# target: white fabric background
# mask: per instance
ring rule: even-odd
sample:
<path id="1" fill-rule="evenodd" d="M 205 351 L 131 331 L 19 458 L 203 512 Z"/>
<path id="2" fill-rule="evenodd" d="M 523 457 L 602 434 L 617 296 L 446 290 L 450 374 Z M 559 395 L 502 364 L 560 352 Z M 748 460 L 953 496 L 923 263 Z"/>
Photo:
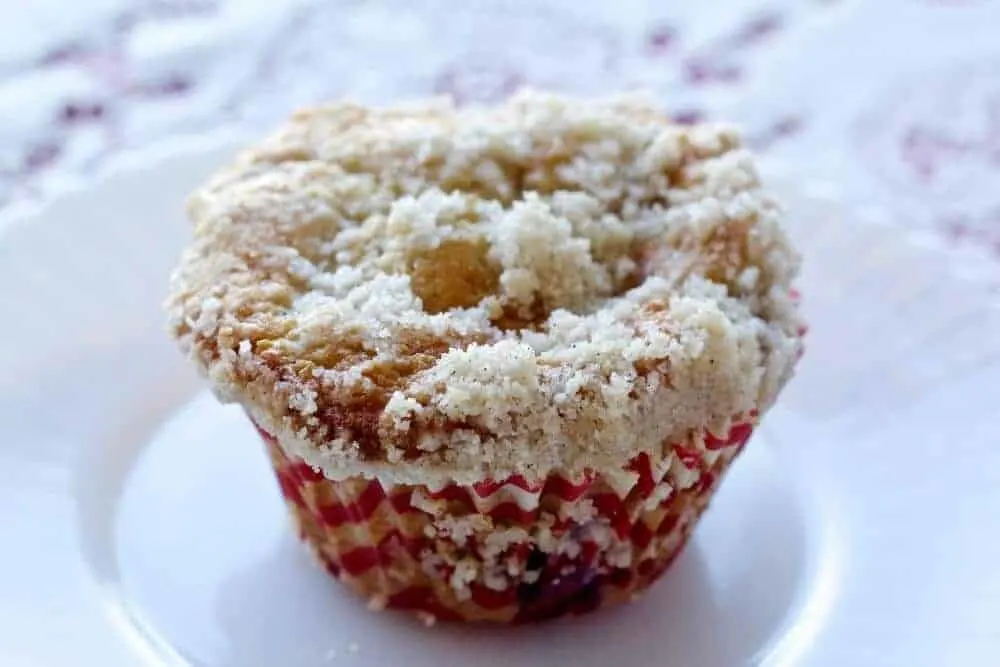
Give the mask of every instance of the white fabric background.
<path id="1" fill-rule="evenodd" d="M 0 206 L 54 196 L 65 181 L 91 178 L 115 154 L 230 125 L 263 130 L 297 105 L 345 95 L 372 102 L 445 92 L 465 101 L 498 99 L 523 84 L 589 93 L 634 88 L 651 89 L 678 118 L 723 117 L 742 122 L 749 139 L 761 150 L 791 162 L 804 173 L 832 181 L 852 202 L 884 206 L 898 224 L 932 228 L 1000 251 L 1000 0 L 700 0 L 696 2 L 535 0 L 292 0 L 8 0 L 0 26 Z"/>

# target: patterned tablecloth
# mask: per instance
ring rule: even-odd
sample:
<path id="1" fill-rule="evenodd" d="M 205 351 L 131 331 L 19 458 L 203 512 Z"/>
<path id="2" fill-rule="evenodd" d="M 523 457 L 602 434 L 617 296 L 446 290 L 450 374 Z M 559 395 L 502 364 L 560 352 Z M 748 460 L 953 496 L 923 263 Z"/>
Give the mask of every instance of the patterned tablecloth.
<path id="1" fill-rule="evenodd" d="M 736 119 L 756 148 L 786 160 L 805 173 L 829 180 L 852 202 L 885 207 L 899 224 L 929 228 L 1000 251 L 1000 0 L 699 0 L 695 2 L 620 0 L 287 0 L 10 0 L 0 23 L 0 207 L 51 197 L 68 181 L 91 178 L 117 154 L 232 124 L 253 131 L 269 126 L 297 105 L 347 95 L 370 103 L 441 92 L 465 102 L 495 100 L 524 85 L 588 93 L 639 88 L 650 89 L 677 118 L 693 120 L 704 117 Z"/>

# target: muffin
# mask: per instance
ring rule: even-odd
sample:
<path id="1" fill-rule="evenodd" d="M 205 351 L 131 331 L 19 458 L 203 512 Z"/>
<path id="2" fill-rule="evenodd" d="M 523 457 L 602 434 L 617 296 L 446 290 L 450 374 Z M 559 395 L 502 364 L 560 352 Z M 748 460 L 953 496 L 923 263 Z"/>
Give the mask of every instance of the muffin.
<path id="1" fill-rule="evenodd" d="M 455 108 L 445 100 L 376 110 L 344 103 L 300 111 L 279 131 L 214 175 L 188 202 L 195 235 L 172 277 L 168 305 L 172 333 L 223 402 L 239 403 L 260 432 L 297 531 L 329 573 L 378 608 L 410 609 L 425 619 L 519 623 L 590 610 L 637 596 L 659 577 L 680 552 L 724 474 L 793 372 L 803 332 L 792 284 L 799 262 L 780 225 L 781 210 L 761 188 L 753 160 L 732 128 L 716 124 L 679 126 L 642 98 L 584 100 L 525 92 L 494 108 Z"/>

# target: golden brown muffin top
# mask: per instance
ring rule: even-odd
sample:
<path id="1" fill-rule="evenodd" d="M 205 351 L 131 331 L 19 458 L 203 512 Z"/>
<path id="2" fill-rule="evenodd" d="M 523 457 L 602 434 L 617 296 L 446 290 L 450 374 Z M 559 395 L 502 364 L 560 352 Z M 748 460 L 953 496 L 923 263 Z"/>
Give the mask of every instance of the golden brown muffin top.
<path id="1" fill-rule="evenodd" d="M 730 127 L 719 125 L 678 126 L 648 103 L 632 98 L 580 100 L 526 92 L 495 108 L 455 108 L 443 101 L 378 110 L 343 103 L 299 112 L 271 138 L 243 154 L 190 197 L 195 237 L 172 278 L 168 308 L 173 332 L 225 400 L 239 403 L 289 451 L 337 478 L 360 474 L 413 483 L 471 482 L 515 474 L 537 479 L 551 471 L 616 470 L 641 451 L 659 460 L 666 442 L 725 430 L 731 418 L 766 409 L 789 377 L 800 348 L 798 318 L 789 291 L 799 262 L 779 224 L 780 210 L 760 189 L 754 162 Z"/>

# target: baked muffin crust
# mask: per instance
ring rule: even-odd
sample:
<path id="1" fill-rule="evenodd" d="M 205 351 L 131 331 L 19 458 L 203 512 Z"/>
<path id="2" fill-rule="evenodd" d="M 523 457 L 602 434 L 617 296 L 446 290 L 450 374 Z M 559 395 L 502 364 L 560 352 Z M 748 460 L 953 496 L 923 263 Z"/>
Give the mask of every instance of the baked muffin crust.
<path id="1" fill-rule="evenodd" d="M 302 111 L 268 140 L 241 155 L 189 199 L 195 237 L 172 278 L 168 305 L 171 330 L 225 401 L 238 402 L 289 451 L 335 479 L 361 475 L 402 483 L 471 483 L 518 474 L 535 481 L 552 472 L 616 471 L 641 452 L 660 462 L 667 443 L 728 431 L 731 421 L 766 410 L 789 377 L 802 343 L 791 288 L 799 262 L 780 226 L 781 210 L 761 189 L 754 163 L 733 128 L 721 125 L 678 126 L 640 98 L 585 101 L 526 92 L 497 108 L 454 108 L 444 101 L 382 110 L 339 104 Z"/>

